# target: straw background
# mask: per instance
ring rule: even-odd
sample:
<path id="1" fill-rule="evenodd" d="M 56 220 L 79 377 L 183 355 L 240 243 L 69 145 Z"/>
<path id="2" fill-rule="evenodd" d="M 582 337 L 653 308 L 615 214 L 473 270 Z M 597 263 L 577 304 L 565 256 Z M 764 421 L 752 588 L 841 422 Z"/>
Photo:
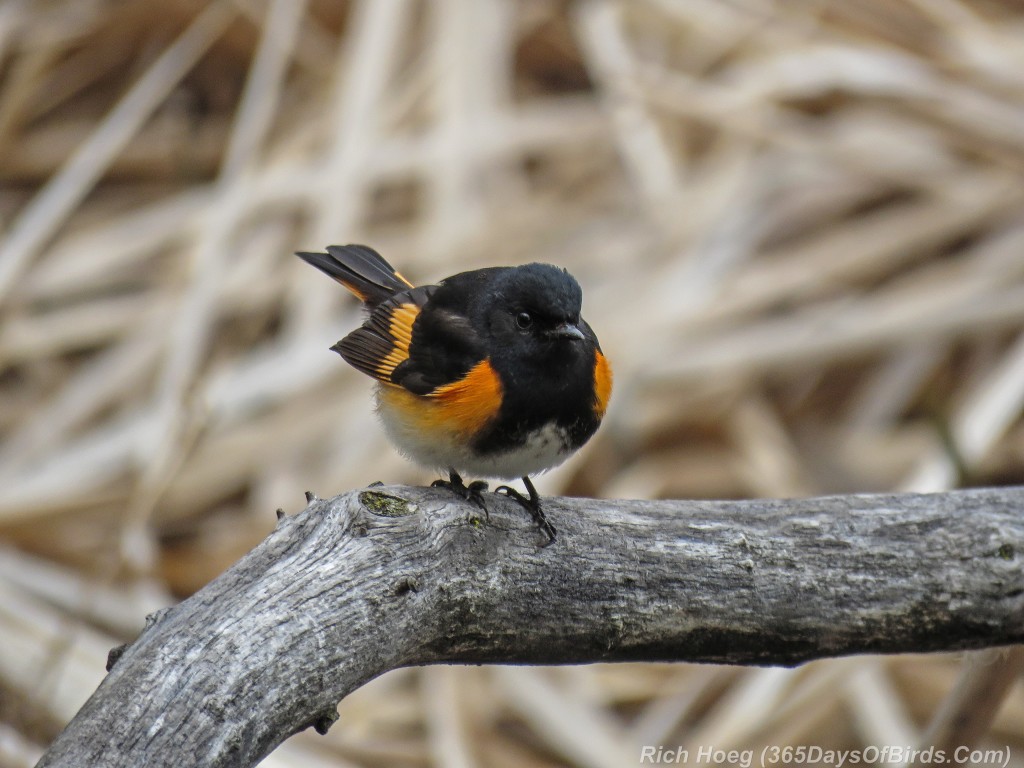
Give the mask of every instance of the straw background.
<path id="1" fill-rule="evenodd" d="M 100 681 L 107 649 L 136 635 L 146 613 L 195 592 L 273 529 L 275 508 L 301 509 L 306 488 L 324 497 L 374 481 L 429 482 L 387 445 L 371 411 L 371 385 L 327 349 L 360 320 L 355 301 L 290 253 L 336 242 L 367 242 L 415 282 L 430 282 L 466 268 L 540 260 L 567 266 L 584 286 L 585 313 L 617 371 L 608 421 L 579 457 L 539 479 L 540 492 L 625 497 L 748 497 L 1024 483 L 1024 6 L 1020 2 L 751 0 L 365 0 L 348 3 L 329 0 L 2 0 L 0 21 L 0 768 L 29 766 Z M 299 734 L 266 760 L 264 766 L 625 767 L 639 764 L 640 744 L 731 749 L 804 744 L 832 748 L 917 744 L 967 662 L 959 656 L 825 660 L 795 670 L 643 665 L 542 669 L 448 667 L 391 672 L 341 703 L 341 718 L 326 737 Z M 1024 692 L 1019 651 L 978 657 L 1003 683 L 958 701 L 989 730 L 981 744 L 1011 748 L 1010 766 L 1024 766 Z"/>

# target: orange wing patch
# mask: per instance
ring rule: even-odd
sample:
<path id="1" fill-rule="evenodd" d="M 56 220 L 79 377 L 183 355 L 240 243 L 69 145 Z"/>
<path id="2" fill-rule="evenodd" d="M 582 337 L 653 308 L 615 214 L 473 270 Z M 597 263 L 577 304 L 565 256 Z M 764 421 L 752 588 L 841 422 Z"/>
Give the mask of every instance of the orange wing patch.
<path id="1" fill-rule="evenodd" d="M 598 349 L 595 353 L 594 378 L 594 388 L 595 394 L 594 411 L 598 418 L 603 418 L 611 395 L 613 374 L 611 367 L 606 358 Z"/>
<path id="2" fill-rule="evenodd" d="M 383 382 L 390 383 L 392 374 L 399 365 L 410 357 L 414 324 L 433 291 L 433 287 L 422 287 L 393 297 L 377 306 L 363 325 L 353 331 L 332 347 L 350 364 L 362 372 Z"/>
<path id="3" fill-rule="evenodd" d="M 376 377 L 385 380 L 389 379 L 395 368 L 409 357 L 413 325 L 420 312 L 421 307 L 410 303 L 396 305 L 391 312 L 388 325 L 387 334 L 394 346 L 376 367 Z"/>
<path id="4" fill-rule="evenodd" d="M 417 395 L 395 384 L 381 388 L 379 395 L 382 405 L 398 416 L 404 428 L 428 435 L 457 435 L 467 439 L 475 435 L 497 416 L 501 406 L 503 390 L 500 379 L 487 359 L 472 368 L 463 378 L 440 387 L 426 395 Z"/>

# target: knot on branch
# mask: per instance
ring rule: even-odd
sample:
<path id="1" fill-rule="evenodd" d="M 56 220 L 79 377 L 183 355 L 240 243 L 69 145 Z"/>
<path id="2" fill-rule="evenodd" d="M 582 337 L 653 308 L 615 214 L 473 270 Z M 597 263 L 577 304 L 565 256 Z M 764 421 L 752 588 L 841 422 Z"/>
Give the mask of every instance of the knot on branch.
<path id="1" fill-rule="evenodd" d="M 147 615 L 145 618 L 145 624 L 143 630 L 135 640 L 112 648 L 108 653 L 105 668 L 106 672 L 110 672 L 128 649 L 145 633 L 165 619 L 173 609 L 173 607 L 165 607 Z"/>

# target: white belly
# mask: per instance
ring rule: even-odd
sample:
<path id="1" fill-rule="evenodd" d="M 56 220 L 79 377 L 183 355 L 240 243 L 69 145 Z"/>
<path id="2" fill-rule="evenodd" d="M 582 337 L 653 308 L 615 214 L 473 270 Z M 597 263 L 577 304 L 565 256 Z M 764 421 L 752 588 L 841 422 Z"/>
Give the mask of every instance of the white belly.
<path id="1" fill-rule="evenodd" d="M 530 434 L 521 446 L 505 452 L 474 455 L 465 443 L 453 435 L 429 435 L 398 418 L 397 414 L 381 408 L 379 413 L 386 432 L 393 443 L 403 454 L 420 465 L 444 473 L 451 469 L 469 477 L 482 477 L 512 479 L 545 471 L 563 463 L 573 452 L 567 448 L 569 441 L 565 430 L 553 425 L 548 425 Z"/>

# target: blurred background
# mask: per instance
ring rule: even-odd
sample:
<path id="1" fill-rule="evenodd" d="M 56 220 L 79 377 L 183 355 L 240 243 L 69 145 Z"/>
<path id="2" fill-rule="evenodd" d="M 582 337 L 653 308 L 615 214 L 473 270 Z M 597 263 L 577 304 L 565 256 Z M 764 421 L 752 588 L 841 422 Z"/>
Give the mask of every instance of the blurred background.
<path id="1" fill-rule="evenodd" d="M 300 511 L 306 488 L 326 497 L 375 481 L 430 481 L 388 447 L 370 409 L 372 384 L 327 349 L 360 321 L 356 301 L 291 254 L 335 243 L 368 242 L 415 282 L 430 282 L 466 268 L 540 260 L 568 266 L 584 287 L 585 313 L 617 371 L 607 423 L 581 455 L 539 481 L 542 493 L 627 497 L 778 497 L 1024 482 L 1024 12 L 1021 2 L 752 0 L 361 0 L 167 0 L 1 0 L 0 5 L 0 736 L 0 768 L 28 767 L 102 679 L 106 650 L 137 635 L 146 613 L 188 596 L 254 546 L 274 527 L 276 507 Z M 394 671 L 347 698 L 329 735 L 299 734 L 266 759 L 265 766 L 627 767 L 640 764 L 641 745 L 760 749 L 761 745 L 910 746 L 945 736 L 1012 749 L 1008 765 L 1024 766 L 1024 703 L 1020 653 L 828 660 L 792 670 L 637 664 L 553 669 L 446 667 Z"/>

